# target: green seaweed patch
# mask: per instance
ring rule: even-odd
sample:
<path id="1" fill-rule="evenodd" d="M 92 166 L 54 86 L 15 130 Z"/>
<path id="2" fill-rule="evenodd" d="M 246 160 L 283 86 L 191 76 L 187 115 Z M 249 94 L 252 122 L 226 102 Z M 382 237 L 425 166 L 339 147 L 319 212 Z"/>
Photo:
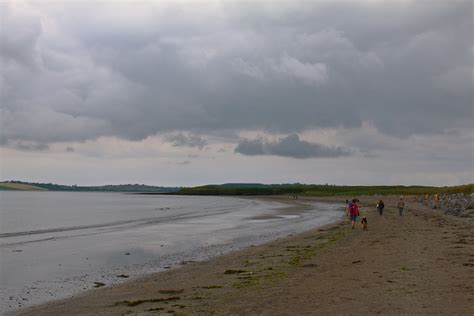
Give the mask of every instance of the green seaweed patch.
<path id="1" fill-rule="evenodd" d="M 245 260 L 244 262 L 244 266 L 247 267 L 254 265 L 258 263 L 258 261 Z"/>
<path id="2" fill-rule="evenodd" d="M 287 277 L 287 274 L 284 272 L 273 272 L 273 273 L 261 275 L 251 275 L 239 278 L 239 281 L 233 284 L 233 287 L 239 289 L 249 287 L 257 286 L 263 281 L 277 281 L 283 279 Z"/>
<path id="3" fill-rule="evenodd" d="M 94 287 L 97 288 L 107 285 L 105 283 L 99 282 L 94 282 Z"/>
<path id="4" fill-rule="evenodd" d="M 253 278 L 253 276 L 247 275 L 249 276 L 245 276 L 237 277 L 237 279 L 242 280 L 254 279 Z"/>
<path id="5" fill-rule="evenodd" d="M 135 306 L 145 303 L 151 303 L 164 302 L 177 301 L 181 299 L 180 297 L 177 296 L 173 297 L 161 298 L 142 300 L 129 301 L 127 300 L 119 302 L 117 302 L 113 305 L 116 306 L 123 305 L 132 307 Z"/>
<path id="6" fill-rule="evenodd" d="M 306 264 L 302 265 L 302 267 L 309 268 L 318 267 L 318 266 L 317 264 L 309 263 L 310 264 Z"/>
<path id="7" fill-rule="evenodd" d="M 220 285 L 210 285 L 208 286 L 203 286 L 200 288 L 205 289 L 216 289 L 224 287 Z"/>
<path id="8" fill-rule="evenodd" d="M 170 295 L 179 294 L 185 291 L 184 290 L 184 289 L 175 290 L 169 289 L 171 290 L 159 290 L 158 292 L 161 294 L 165 294 Z"/>
<path id="9" fill-rule="evenodd" d="M 319 250 L 320 250 L 332 243 L 342 239 L 347 235 L 346 230 L 336 230 L 327 235 L 324 239 L 319 239 L 317 243 L 313 246 L 309 245 L 303 248 L 293 250 L 293 255 L 288 262 L 289 265 L 296 266 L 301 266 L 303 262 L 307 260 L 316 256 Z M 287 252 L 290 249 L 286 249 Z"/>
<path id="10" fill-rule="evenodd" d="M 165 309 L 161 307 L 158 307 L 154 308 L 150 308 L 145 311 L 152 312 L 157 312 L 162 311 Z"/>
<path id="11" fill-rule="evenodd" d="M 248 272 L 246 270 L 236 269 L 229 269 L 225 270 L 224 274 L 239 274 Z"/>

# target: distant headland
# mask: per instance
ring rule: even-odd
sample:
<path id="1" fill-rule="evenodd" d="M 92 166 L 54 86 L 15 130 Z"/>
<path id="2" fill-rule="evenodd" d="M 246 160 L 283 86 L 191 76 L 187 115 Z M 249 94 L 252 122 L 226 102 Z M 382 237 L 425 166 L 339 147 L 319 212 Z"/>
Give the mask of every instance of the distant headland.
<path id="1" fill-rule="evenodd" d="M 3 182 L 0 182 L 0 190 L 29 191 L 61 191 L 84 192 L 114 192 L 147 193 L 165 193 L 176 192 L 180 190 L 180 187 L 171 187 L 153 186 L 141 184 L 126 184 L 114 185 L 92 186 L 63 185 L 51 183 L 41 183 L 17 181 L 7 181 Z"/>
<path id="2" fill-rule="evenodd" d="M 402 185 L 388 186 L 354 186 L 323 184 L 304 184 L 298 183 L 288 184 L 232 183 L 207 185 L 192 187 L 175 187 L 155 186 L 140 184 L 130 184 L 90 186 L 65 185 L 49 183 L 41 183 L 17 181 L 5 181 L 0 183 L 0 190 L 40 191 L 103 192 L 120 192 L 154 194 L 201 195 L 249 196 L 258 195 L 285 195 L 304 196 L 350 196 L 373 195 L 411 195 L 451 193 L 465 193 L 469 194 L 474 192 L 474 184 L 470 184 L 455 186 L 406 186 Z"/>

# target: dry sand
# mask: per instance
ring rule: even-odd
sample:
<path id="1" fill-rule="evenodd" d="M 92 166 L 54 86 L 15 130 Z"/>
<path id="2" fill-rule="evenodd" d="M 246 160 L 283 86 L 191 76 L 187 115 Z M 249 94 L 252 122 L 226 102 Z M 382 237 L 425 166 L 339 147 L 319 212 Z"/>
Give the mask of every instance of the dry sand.
<path id="1" fill-rule="evenodd" d="M 395 205 L 398 199 L 385 197 L 386 210 L 383 216 L 379 216 L 374 207 L 379 197 L 361 197 L 363 214 L 368 216 L 368 231 L 363 232 L 360 225 L 353 231 L 347 219 L 341 223 L 236 252 L 204 262 L 191 263 L 182 267 L 119 285 L 90 291 L 76 297 L 39 306 L 23 311 L 20 315 L 138 315 L 176 314 L 227 315 L 347 315 L 370 314 L 397 315 L 474 315 L 474 220 L 457 218 L 426 209 L 408 197 L 406 216 L 399 217 Z"/>

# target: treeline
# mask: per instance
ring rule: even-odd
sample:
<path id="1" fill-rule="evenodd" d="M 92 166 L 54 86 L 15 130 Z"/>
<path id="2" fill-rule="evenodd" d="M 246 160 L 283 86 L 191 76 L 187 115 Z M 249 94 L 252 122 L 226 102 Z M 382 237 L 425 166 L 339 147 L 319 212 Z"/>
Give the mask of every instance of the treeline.
<path id="1" fill-rule="evenodd" d="M 3 184 L 17 184 L 39 188 L 50 191 L 68 191 L 99 192 L 115 192 L 148 193 L 168 193 L 180 191 L 181 187 L 170 187 L 152 186 L 140 184 L 107 185 L 99 186 L 87 186 L 67 185 L 63 185 L 51 183 L 37 183 L 33 182 L 11 181 L 7 181 Z M 9 186 L 5 186 L 6 188 Z"/>
<path id="2" fill-rule="evenodd" d="M 349 186 L 323 185 L 310 185 L 295 183 L 297 184 L 280 184 L 276 185 L 272 184 L 268 185 L 262 184 L 234 184 L 210 185 L 188 188 L 183 188 L 175 194 L 186 195 L 279 195 L 286 194 L 308 196 L 333 196 L 340 195 L 349 196 L 372 195 L 415 195 L 439 193 L 472 193 L 474 190 L 474 184 L 448 187 L 418 186 Z"/>

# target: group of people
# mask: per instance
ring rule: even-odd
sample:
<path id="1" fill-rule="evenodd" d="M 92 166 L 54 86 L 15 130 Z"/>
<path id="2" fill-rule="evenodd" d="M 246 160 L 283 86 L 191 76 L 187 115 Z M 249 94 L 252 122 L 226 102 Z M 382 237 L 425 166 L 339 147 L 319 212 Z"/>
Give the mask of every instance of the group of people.
<path id="1" fill-rule="evenodd" d="M 347 215 L 350 216 L 352 229 L 354 229 L 357 221 L 357 217 L 361 215 L 357 203 L 360 202 L 358 199 L 353 199 L 352 201 L 346 200 L 347 210 Z M 404 200 L 403 202 L 403 197 L 400 197 L 397 207 L 399 211 L 399 216 L 403 216 L 405 205 Z M 384 203 L 381 199 L 376 206 L 381 217 L 385 207 Z M 362 218 L 361 223 L 363 227 L 363 230 L 367 230 L 368 222 L 365 214 Z"/>

